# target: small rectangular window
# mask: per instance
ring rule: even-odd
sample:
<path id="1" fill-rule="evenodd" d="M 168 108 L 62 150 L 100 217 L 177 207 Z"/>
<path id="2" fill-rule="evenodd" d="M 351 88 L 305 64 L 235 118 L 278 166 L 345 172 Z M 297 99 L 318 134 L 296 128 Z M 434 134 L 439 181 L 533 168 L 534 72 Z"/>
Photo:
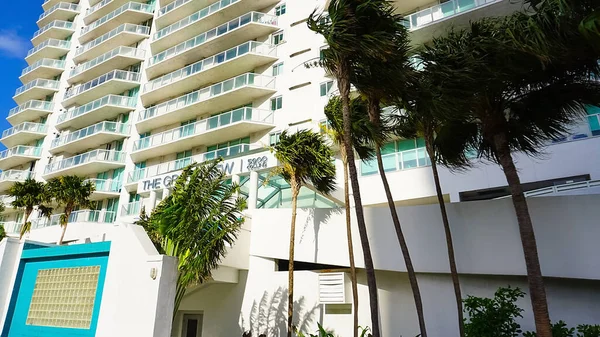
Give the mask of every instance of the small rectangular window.
<path id="1" fill-rule="evenodd" d="M 275 111 L 276 110 L 282 109 L 282 96 L 278 96 L 278 97 L 271 98 L 271 110 Z"/>
<path id="2" fill-rule="evenodd" d="M 276 64 L 272 66 L 272 76 L 277 76 L 282 74 L 283 72 L 283 62 Z"/>
<path id="3" fill-rule="evenodd" d="M 283 30 L 277 32 L 272 35 L 272 44 L 274 45 L 278 45 L 284 42 L 284 34 Z"/>
<path id="4" fill-rule="evenodd" d="M 285 3 L 281 5 L 280 5 L 275 8 L 275 15 L 278 16 L 284 15 L 286 12 L 286 5 Z"/>
<path id="5" fill-rule="evenodd" d="M 320 95 L 321 97 L 326 96 L 330 93 L 331 89 L 333 86 L 333 81 L 328 81 L 320 84 Z"/>
<path id="6" fill-rule="evenodd" d="M 279 143 L 279 140 L 281 135 L 281 131 L 277 131 L 279 132 L 274 132 L 269 134 L 269 144 L 270 146 L 274 146 Z"/>

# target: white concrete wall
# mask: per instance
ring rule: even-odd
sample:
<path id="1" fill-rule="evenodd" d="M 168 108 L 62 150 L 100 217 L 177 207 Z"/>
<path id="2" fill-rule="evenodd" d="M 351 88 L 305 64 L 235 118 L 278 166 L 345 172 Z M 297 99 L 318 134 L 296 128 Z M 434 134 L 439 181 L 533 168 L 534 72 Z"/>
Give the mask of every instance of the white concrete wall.
<path id="1" fill-rule="evenodd" d="M 18 268 L 23 245 L 15 238 L 6 238 L 0 242 L 0 330 L 2 330 L 6 319 L 6 314 L 8 310 L 12 294 Z"/>

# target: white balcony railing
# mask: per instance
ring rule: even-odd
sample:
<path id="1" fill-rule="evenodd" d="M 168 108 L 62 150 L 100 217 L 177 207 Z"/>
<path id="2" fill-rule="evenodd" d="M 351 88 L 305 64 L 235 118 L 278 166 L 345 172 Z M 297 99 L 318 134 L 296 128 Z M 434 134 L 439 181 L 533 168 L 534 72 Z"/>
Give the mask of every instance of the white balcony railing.
<path id="1" fill-rule="evenodd" d="M 43 13 L 39 16 L 38 21 L 39 21 L 46 17 L 55 11 L 60 9 L 73 11 L 75 12 L 79 12 L 80 8 L 78 4 L 70 3 L 60 2 Z"/>
<path id="2" fill-rule="evenodd" d="M 34 33 L 33 38 L 35 38 L 40 35 L 53 28 L 65 29 L 70 30 L 74 30 L 74 23 L 72 22 L 66 21 L 56 20 L 43 27 Z"/>
<path id="3" fill-rule="evenodd" d="M 138 25 L 134 24 L 126 23 L 95 39 L 89 42 L 84 44 L 79 48 L 77 50 L 75 55 L 77 56 L 95 47 L 118 34 L 124 32 L 135 33 L 145 35 L 149 35 L 150 27 Z"/>
<path id="4" fill-rule="evenodd" d="M 123 183 L 119 180 L 107 179 L 87 179 L 86 182 L 91 182 L 94 184 L 96 192 L 117 193 L 120 191 L 122 184 Z"/>
<path id="5" fill-rule="evenodd" d="M 136 101 L 135 97 L 130 97 L 114 95 L 108 95 L 101 98 L 91 102 L 84 105 L 68 111 L 58 116 L 57 123 L 61 123 L 102 107 L 107 106 L 115 106 L 134 109 L 135 107 Z"/>
<path id="6" fill-rule="evenodd" d="M 236 77 L 190 93 L 139 112 L 138 121 L 142 121 L 157 116 L 163 115 L 182 108 L 207 100 L 216 96 L 222 95 L 242 87 L 249 86 L 269 88 L 275 88 L 275 78 L 270 76 L 260 75 L 251 73 L 247 73 Z"/>
<path id="7" fill-rule="evenodd" d="M 144 91 L 147 92 L 169 85 L 182 79 L 193 76 L 201 72 L 212 68 L 220 64 L 240 56 L 250 53 L 254 53 L 276 57 L 277 51 L 276 47 L 269 44 L 253 41 L 249 41 L 218 54 L 207 58 L 185 67 L 157 78 L 145 84 Z"/>
<path id="8" fill-rule="evenodd" d="M 44 58 L 40 60 L 39 60 L 33 64 L 23 69 L 21 75 L 22 76 L 40 67 L 47 67 L 65 70 L 65 61 L 63 60 L 59 60 Z"/>
<path id="9" fill-rule="evenodd" d="M 72 212 L 69 217 L 67 223 L 113 223 L 116 219 L 116 212 L 101 210 L 81 210 Z M 31 228 L 32 230 L 61 225 L 60 224 L 60 219 L 63 214 L 54 214 L 49 219 L 45 217 L 31 220 Z"/>
<path id="10" fill-rule="evenodd" d="M 180 7 L 185 4 L 190 2 L 194 0 L 177 0 L 159 9 L 158 13 L 158 17 L 160 17 L 170 12 L 175 9 Z"/>
<path id="11" fill-rule="evenodd" d="M 141 12 L 152 13 L 154 9 L 154 5 L 149 4 L 145 4 L 134 2 L 129 2 L 121 7 L 93 22 L 91 25 L 87 26 L 82 30 L 81 35 L 84 35 L 91 31 L 124 12 L 129 10 Z"/>
<path id="12" fill-rule="evenodd" d="M 131 202 L 123 206 L 121 213 L 121 215 L 125 216 L 138 215 L 140 214 L 143 203 L 143 199 L 139 201 Z"/>
<path id="13" fill-rule="evenodd" d="M 36 157 L 40 157 L 41 155 L 42 148 L 40 147 L 28 146 L 20 145 L 5 150 L 0 153 L 0 160 L 15 156 L 23 156 Z"/>
<path id="14" fill-rule="evenodd" d="M 124 152 L 109 150 L 92 150 L 92 151 L 81 154 L 46 165 L 44 172 L 44 174 L 48 174 L 76 166 L 99 161 L 99 162 L 122 163 L 124 164 L 126 155 Z"/>
<path id="15" fill-rule="evenodd" d="M 60 137 L 53 140 L 51 144 L 51 148 L 55 148 L 70 143 L 74 142 L 98 133 L 107 132 L 120 134 L 124 136 L 128 135 L 130 131 L 130 125 L 121 123 L 114 122 L 104 121 L 76 131 Z"/>
<path id="16" fill-rule="evenodd" d="M 201 34 L 193 38 L 183 42 L 156 55 L 149 59 L 149 66 L 165 61 L 175 56 L 183 53 L 187 51 L 230 32 L 251 23 L 258 23 L 272 25 L 277 25 L 277 17 L 275 16 L 257 12 L 251 12 Z"/>
<path id="17" fill-rule="evenodd" d="M 54 104 L 50 101 L 30 100 L 23 104 L 10 110 L 8 116 L 9 117 L 22 112 L 29 109 L 42 110 L 50 112 L 52 112 L 54 108 Z"/>
<path id="18" fill-rule="evenodd" d="M 3 139 L 12 135 L 19 132 L 44 133 L 46 133 L 47 129 L 47 125 L 39 123 L 25 122 L 16 126 L 3 131 L 2 135 L 2 139 Z"/>
<path id="19" fill-rule="evenodd" d="M 0 181 L 24 181 L 29 178 L 33 178 L 33 172 L 29 171 L 21 170 L 8 170 L 0 172 Z"/>
<path id="20" fill-rule="evenodd" d="M 94 59 L 80 65 L 73 69 L 70 73 L 70 77 L 77 75 L 91 68 L 112 58 L 120 56 L 125 57 L 144 58 L 145 52 L 144 50 L 130 47 L 121 46 L 110 51 Z"/>
<path id="21" fill-rule="evenodd" d="M 14 221 L 8 221 L 4 222 L 0 222 L 0 224 L 4 229 L 7 234 L 19 234 L 22 226 L 22 223 L 18 223 Z"/>
<path id="22" fill-rule="evenodd" d="M 455 16 L 478 7 L 486 6 L 486 5 L 497 2 L 502 0 L 452 0 L 433 6 L 410 15 L 406 17 L 405 25 L 411 30 L 415 30 L 431 23 L 449 18 L 450 17 Z"/>
<path id="23" fill-rule="evenodd" d="M 35 87 L 58 90 L 60 82 L 58 81 L 43 79 L 37 79 L 35 80 L 30 82 L 21 87 L 20 87 L 16 90 L 15 95 L 18 95 L 30 89 Z"/>
<path id="24" fill-rule="evenodd" d="M 28 51 L 27 56 L 28 57 L 34 54 L 42 49 L 46 47 L 52 47 L 69 50 L 72 42 L 70 41 L 54 39 L 48 39 L 37 46 L 33 48 Z"/>
<path id="25" fill-rule="evenodd" d="M 71 88 L 66 91 L 64 98 L 65 100 L 72 97 L 92 89 L 106 82 L 114 79 L 119 80 L 135 82 L 140 82 L 140 73 L 121 70 L 114 70 L 90 81 L 80 85 Z"/>

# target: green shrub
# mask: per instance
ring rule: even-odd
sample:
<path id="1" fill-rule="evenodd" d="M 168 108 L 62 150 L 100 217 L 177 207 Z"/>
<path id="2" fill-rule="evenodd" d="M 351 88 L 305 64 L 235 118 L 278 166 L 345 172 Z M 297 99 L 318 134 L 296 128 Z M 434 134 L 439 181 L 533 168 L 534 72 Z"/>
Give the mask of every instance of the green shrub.
<path id="1" fill-rule="evenodd" d="M 522 331 L 519 324 L 516 322 L 516 318 L 521 318 L 523 310 L 514 303 L 519 299 L 524 297 L 524 293 L 518 288 L 511 288 L 510 286 L 506 288 L 499 288 L 495 293 L 494 298 L 482 298 L 471 296 L 463 300 L 464 304 L 464 309 L 468 316 L 465 320 L 465 333 L 466 337 L 516 337 L 520 335 Z"/>
<path id="2" fill-rule="evenodd" d="M 578 325 L 577 328 L 578 332 L 576 336 L 579 337 L 600 337 L 600 325 L 595 325 L 581 324 L 583 325 Z"/>

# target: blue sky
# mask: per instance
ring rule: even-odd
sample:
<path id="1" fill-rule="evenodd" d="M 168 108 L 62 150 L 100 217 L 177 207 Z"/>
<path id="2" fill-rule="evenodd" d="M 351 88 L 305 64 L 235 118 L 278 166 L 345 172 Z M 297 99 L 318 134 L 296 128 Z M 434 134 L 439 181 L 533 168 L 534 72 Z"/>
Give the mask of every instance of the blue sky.
<path id="1" fill-rule="evenodd" d="M 30 40 L 34 33 L 38 28 L 36 24 L 37 19 L 43 11 L 41 5 L 44 0 L 11 0 L 7 1 L 2 1 L 2 9 L 0 13 L 0 124 L 0 130 L 5 130 L 11 126 L 5 119 L 10 109 L 16 106 L 16 103 L 12 100 L 15 90 L 22 85 L 19 79 L 20 74 L 23 68 L 27 67 L 24 57 L 32 46 Z M 5 148 L 1 143 L 0 150 Z"/>

